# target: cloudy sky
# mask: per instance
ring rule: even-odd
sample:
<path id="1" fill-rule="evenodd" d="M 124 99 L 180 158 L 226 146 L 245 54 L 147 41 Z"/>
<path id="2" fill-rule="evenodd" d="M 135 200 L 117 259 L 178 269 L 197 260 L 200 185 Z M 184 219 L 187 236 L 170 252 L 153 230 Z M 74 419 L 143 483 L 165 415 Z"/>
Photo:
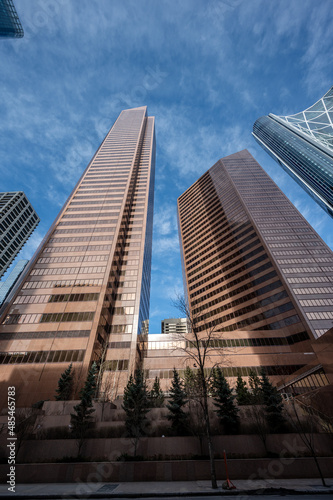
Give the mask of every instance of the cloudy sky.
<path id="1" fill-rule="evenodd" d="M 20 258 L 30 258 L 103 138 L 123 108 L 147 105 L 149 114 L 156 117 L 157 149 L 151 303 L 151 333 L 159 333 L 161 319 L 179 315 L 172 305 L 172 297 L 183 290 L 176 216 L 176 198 L 221 157 L 247 148 L 328 244 L 333 249 L 333 222 L 280 168 L 257 144 L 251 136 L 253 123 L 258 117 L 272 112 L 278 115 L 293 114 L 310 106 L 332 86 L 333 46 L 333 12 L 331 0 L 181 0 L 97 0 L 14 0 L 25 32 L 24 39 L 0 40 L 0 191 L 24 190 L 41 219 L 41 223 L 21 253 Z"/>

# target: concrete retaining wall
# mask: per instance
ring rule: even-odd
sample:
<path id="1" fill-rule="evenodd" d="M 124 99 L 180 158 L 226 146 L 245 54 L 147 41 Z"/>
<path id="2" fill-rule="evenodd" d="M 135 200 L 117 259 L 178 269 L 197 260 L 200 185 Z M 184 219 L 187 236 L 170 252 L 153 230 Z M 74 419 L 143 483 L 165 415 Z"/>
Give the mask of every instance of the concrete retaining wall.
<path id="1" fill-rule="evenodd" d="M 69 482 L 78 483 L 78 493 L 80 488 L 80 483 L 93 482 L 160 481 L 210 480 L 210 472 L 209 461 L 169 461 L 129 462 L 71 463 L 35 464 L 24 464 L 16 466 L 16 483 L 64 483 Z M 228 461 L 229 476 L 232 480 L 241 479 L 249 479 L 249 487 L 251 487 L 251 479 L 270 478 L 314 478 L 319 477 L 313 458 L 298 458 L 296 459 L 247 459 L 240 460 L 236 459 Z M 319 460 L 324 476 L 332 478 L 333 464 L 333 458 L 321 458 Z M 224 460 L 216 460 L 217 480 L 225 479 Z M 3 463 L 0 467 L 0 480 L 5 483 L 9 465 Z"/>

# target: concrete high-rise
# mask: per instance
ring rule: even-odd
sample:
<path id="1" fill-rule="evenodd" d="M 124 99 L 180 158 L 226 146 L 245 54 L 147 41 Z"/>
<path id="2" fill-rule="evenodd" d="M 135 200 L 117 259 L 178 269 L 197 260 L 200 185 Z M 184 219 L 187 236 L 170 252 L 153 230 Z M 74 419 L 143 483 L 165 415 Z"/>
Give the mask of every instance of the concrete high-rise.
<path id="1" fill-rule="evenodd" d="M 223 348 L 223 355 L 217 350 L 214 355 L 214 362 L 223 364 L 227 376 L 235 377 L 238 372 L 245 376 L 253 369 L 259 373 L 262 366 L 270 376 L 286 377 L 302 369 L 316 357 L 310 344 L 331 328 L 333 319 L 333 253 L 249 153 L 245 150 L 220 160 L 178 198 L 178 203 L 181 250 L 189 309 L 197 331 L 203 338 L 208 330 L 213 328 L 215 332 L 213 346 Z M 317 367 L 318 373 L 322 373 L 322 367 Z"/>
<path id="2" fill-rule="evenodd" d="M 26 196 L 22 191 L 16 192 L 0 192 L 0 232 L 1 236 L 0 243 L 0 277 L 2 277 L 32 233 L 37 226 L 40 220 Z"/>
<path id="3" fill-rule="evenodd" d="M 170 318 L 162 320 L 161 325 L 161 333 L 164 334 L 183 334 L 188 332 L 188 323 L 187 318 Z"/>
<path id="4" fill-rule="evenodd" d="M 118 393 L 139 361 L 137 345 L 138 337 L 149 316 L 152 231 L 155 159 L 154 117 L 147 117 L 146 106 L 123 111 L 105 138 L 63 207 L 27 268 L 19 288 L 1 319 L 0 332 L 0 376 L 3 383 L 17 386 L 18 405 L 26 405 L 44 399 L 52 399 L 60 374 L 72 362 L 82 387 L 88 368 L 94 360 L 101 363 L 106 375 L 113 374 Z"/>
<path id="5" fill-rule="evenodd" d="M 271 114 L 257 119 L 253 127 L 253 136 L 262 147 L 329 215 L 333 217 L 333 86 L 323 97 L 312 106 L 304 111 L 291 116 L 278 116 Z"/>

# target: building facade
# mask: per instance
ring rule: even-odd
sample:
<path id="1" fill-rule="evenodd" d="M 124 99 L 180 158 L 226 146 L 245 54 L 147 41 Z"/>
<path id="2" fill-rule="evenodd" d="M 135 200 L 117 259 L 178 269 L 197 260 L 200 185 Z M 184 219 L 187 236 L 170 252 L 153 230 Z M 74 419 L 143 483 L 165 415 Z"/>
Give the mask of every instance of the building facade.
<path id="1" fill-rule="evenodd" d="M 161 333 L 164 334 L 169 334 L 167 333 L 176 334 L 183 334 L 188 332 L 188 325 L 187 318 L 169 318 L 161 321 Z"/>
<path id="2" fill-rule="evenodd" d="M 333 326 L 333 253 L 249 153 L 245 150 L 220 160 L 178 198 L 179 226 L 186 292 L 191 318 L 199 337 L 207 340 L 207 333 L 212 332 L 212 347 L 216 347 L 206 367 L 219 363 L 228 377 L 236 377 L 238 373 L 246 377 L 251 369 L 260 374 L 261 367 L 277 382 L 303 370 L 310 363 L 314 372 L 323 373 L 322 367 L 316 364 L 316 357 L 311 344 Z M 175 347 L 173 357 L 167 356 L 161 347 L 156 347 L 155 355 L 150 351 L 146 365 L 150 379 L 154 376 L 169 377 L 173 366 L 180 368 L 186 364 L 184 351 Z"/>
<path id="3" fill-rule="evenodd" d="M 304 111 L 290 116 L 277 116 L 273 114 L 259 118 L 253 126 L 253 136 L 261 146 L 329 215 L 333 217 L 333 86 L 321 99 L 312 106 Z"/>
<path id="4" fill-rule="evenodd" d="M 0 307 L 4 303 L 7 297 L 8 297 L 23 271 L 27 265 L 29 261 L 24 259 L 18 261 L 6 280 L 0 283 Z"/>
<path id="5" fill-rule="evenodd" d="M 0 0 L 0 38 L 21 38 L 25 35 L 19 18 L 12 0 Z"/>
<path id="6" fill-rule="evenodd" d="M 0 232 L 1 236 L 0 243 L 0 277 L 2 277 L 32 233 L 37 226 L 40 220 L 26 196 L 22 191 L 17 192 L 0 192 Z"/>
<path id="7" fill-rule="evenodd" d="M 3 384 L 17 386 L 19 407 L 45 399 L 53 399 L 60 374 L 72 363 L 75 369 L 78 390 L 82 386 L 92 361 L 97 361 L 105 375 L 99 378 L 100 391 L 107 382 L 110 390 L 120 390 L 139 361 L 137 343 L 142 327 L 144 331 L 149 315 L 150 281 L 155 160 L 154 117 L 148 117 L 146 106 L 122 112 L 108 133 L 47 234 L 25 272 L 24 279 L 1 319 L 0 349 L 1 353 L 0 376 Z"/>

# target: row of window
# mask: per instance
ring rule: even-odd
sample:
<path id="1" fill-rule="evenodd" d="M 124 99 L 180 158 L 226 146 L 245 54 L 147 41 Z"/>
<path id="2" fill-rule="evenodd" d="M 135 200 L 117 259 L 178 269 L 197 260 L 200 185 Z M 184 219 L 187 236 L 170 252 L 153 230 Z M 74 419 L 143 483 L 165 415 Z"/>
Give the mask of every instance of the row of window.
<path id="1" fill-rule="evenodd" d="M 121 371 L 128 370 L 129 362 L 128 360 L 112 360 L 108 361 L 105 361 L 103 365 L 105 371 Z"/>
<path id="2" fill-rule="evenodd" d="M 55 331 L 49 331 L 27 332 L 15 332 L 1 333 L 1 340 L 35 339 L 56 338 L 70 338 L 89 337 L 90 333 L 90 330 L 74 330 L 62 331 L 59 330 Z"/>
<path id="3" fill-rule="evenodd" d="M 309 250 L 304 248 L 303 250 L 290 250 L 286 252 L 287 251 L 272 251 L 272 253 L 276 256 L 286 256 L 286 254 L 291 255 L 309 255 Z M 322 250 L 313 250 L 312 248 L 311 253 L 311 254 L 328 255 L 328 256 L 330 255 L 326 252 Z"/>
<path id="4" fill-rule="evenodd" d="M 106 235 L 98 236 L 94 236 L 72 237 L 52 237 L 49 241 L 49 243 L 61 243 L 82 242 L 103 241 L 112 241 L 113 239 L 113 234 L 104 234 Z"/>
<path id="5" fill-rule="evenodd" d="M 308 307 L 316 306 L 320 306 L 333 305 L 333 299 L 311 299 L 307 300 L 301 300 L 299 301 L 302 306 L 310 306 Z"/>
<path id="6" fill-rule="evenodd" d="M 97 226 L 80 228 L 62 229 L 56 229 L 53 233 L 53 235 L 66 234 L 91 233 L 96 233 L 105 232 L 113 235 L 114 233 L 114 229 L 116 228 L 109 226 L 104 227 L 106 226 L 101 227 L 96 225 Z"/>
<path id="7" fill-rule="evenodd" d="M 129 341 L 119 341 L 115 342 L 109 342 L 107 346 L 109 348 L 113 349 L 117 348 L 127 349 L 131 347 L 131 342 Z"/>
<path id="8" fill-rule="evenodd" d="M 98 286 L 102 285 L 102 279 L 72 279 L 68 280 L 63 280 L 41 281 L 29 281 L 25 282 L 22 288 L 25 289 L 34 289 L 57 288 L 63 287 L 82 286 Z"/>
<path id="9" fill-rule="evenodd" d="M 112 325 L 110 328 L 110 333 L 113 334 L 125 334 L 132 333 L 132 325 L 130 324 L 121 324 L 119 325 Z"/>
<path id="10" fill-rule="evenodd" d="M 85 294 L 76 294 L 42 295 L 21 295 L 16 298 L 13 304 L 35 304 L 55 302 L 67 302 L 90 301 L 94 301 L 98 300 L 99 294 L 97 293 L 89 293 Z"/>
<path id="11" fill-rule="evenodd" d="M 316 276 L 314 277 L 299 277 L 287 278 L 287 282 L 295 284 L 304 283 L 308 283 L 327 282 L 333 282 L 333 276 Z"/>
<path id="12" fill-rule="evenodd" d="M 41 363 L 54 363 L 59 362 L 68 363 L 79 362 L 83 361 L 85 350 L 63 350 L 61 351 L 42 351 L 20 352 L 10 352 L 6 353 L 4 352 L 0 353 L 0 364 L 4 364 Z"/>
<path id="13" fill-rule="evenodd" d="M 331 294 L 333 297 L 333 288 L 324 287 L 322 288 L 318 288 L 315 287 L 311 288 L 297 288 L 293 289 L 293 291 L 296 295 L 315 294 Z"/>
<path id="14" fill-rule="evenodd" d="M 276 261 L 280 264 L 301 264 L 316 263 L 323 262 L 328 263 L 332 262 L 332 258 L 328 258 L 318 257 L 316 259 L 312 258 L 292 259 L 279 259 Z"/>
<path id="15" fill-rule="evenodd" d="M 75 246 L 47 247 L 44 248 L 43 253 L 55 253 L 68 252 L 72 253 L 77 252 L 90 252 L 108 251 L 111 249 L 111 245 L 107 244 L 109 245 L 93 245 Z"/>
<path id="16" fill-rule="evenodd" d="M 325 312 L 307 312 L 306 315 L 308 319 L 312 320 L 319 319 L 317 320 L 326 319 L 333 319 L 333 311 L 329 311 Z"/>
<path id="17" fill-rule="evenodd" d="M 2 324 L 6 325 L 15 324 L 34 324 L 38 323 L 61 322 L 69 322 L 88 321 L 92 321 L 95 313 L 93 312 L 75 312 L 65 313 L 61 313 L 27 314 L 8 314 Z"/>
<path id="18" fill-rule="evenodd" d="M 124 293 L 122 294 L 117 294 L 116 296 L 116 300 L 135 300 L 136 293 Z"/>
<path id="19" fill-rule="evenodd" d="M 134 307 L 131 307 L 127 306 L 125 307 L 115 307 L 113 312 L 114 312 L 115 315 L 133 315 L 134 313 Z"/>
<path id="20" fill-rule="evenodd" d="M 85 208 L 81 208 L 71 209 L 67 210 L 65 215 L 64 215 L 61 220 L 63 225 L 64 221 L 65 221 L 69 223 L 76 224 L 74 221 L 67 221 L 67 219 L 79 219 L 83 218 L 88 219 L 93 218 L 97 219 L 100 217 L 115 217 L 119 215 L 119 212 L 120 205 L 117 207 L 119 211 L 112 212 L 113 211 L 107 212 L 101 212 L 95 208 L 91 208 L 90 206 L 90 210 L 89 212 L 83 211 L 87 209 Z M 69 210 L 81 211 L 78 213 L 69 213 L 68 214 Z M 92 223 L 94 222 L 86 221 L 87 225 L 88 223 Z M 98 219 L 97 222 L 99 223 Z"/>
<path id="21" fill-rule="evenodd" d="M 105 266 L 93 266 L 89 267 L 85 267 L 51 268 L 36 268 L 31 271 L 30 275 L 33 276 L 51 275 L 55 275 L 62 274 L 60 275 L 77 274 L 77 273 L 84 274 L 89 274 L 104 273 L 106 268 Z"/>
<path id="22" fill-rule="evenodd" d="M 67 221 L 62 219 L 62 221 L 58 224 L 57 228 L 64 226 L 80 226 L 78 225 L 88 226 L 93 225 L 93 226 L 101 224 L 116 224 L 118 221 L 118 219 L 106 219 L 90 220 L 84 221 L 86 220 L 79 220 L 77 221 L 73 220 Z M 98 214 L 91 214 L 96 218 L 94 219 L 98 218 Z"/>
<path id="23" fill-rule="evenodd" d="M 321 273 L 319 272 L 324 272 L 324 273 L 333 271 L 333 267 L 317 267 L 307 268 L 303 267 L 305 268 L 282 268 L 282 272 L 285 274 L 302 273 L 307 272 L 309 273 L 314 272 Z"/>
<path id="24" fill-rule="evenodd" d="M 282 248 L 280 247 L 287 248 L 299 248 L 299 241 L 298 239 L 291 243 L 274 243 L 268 242 L 268 245 L 272 248 Z M 312 242 L 307 242 L 307 247 L 319 247 L 324 248 L 322 244 L 320 242 L 316 241 L 310 241 Z"/>
<path id="25" fill-rule="evenodd" d="M 96 255 L 67 256 L 59 257 L 43 257 L 39 259 L 38 258 L 37 264 L 62 263 L 79 262 L 92 262 L 107 261 L 109 257 L 110 256 L 106 254 L 102 255 L 98 254 Z"/>
<path id="26" fill-rule="evenodd" d="M 289 375 L 304 367 L 305 365 L 275 365 L 271 366 L 259 366 L 237 367 L 221 367 L 225 377 L 237 377 L 239 374 L 244 377 L 250 376 L 252 371 L 259 376 L 260 376 L 263 370 L 266 375 L 270 376 Z M 173 370 L 145 370 L 144 373 L 146 378 L 153 379 L 157 377 L 161 379 L 173 379 Z M 177 370 L 181 378 L 185 378 L 185 370 Z M 205 373 L 208 377 L 211 373 L 211 369 L 205 367 Z M 194 372 L 198 371 L 194 368 Z"/>

